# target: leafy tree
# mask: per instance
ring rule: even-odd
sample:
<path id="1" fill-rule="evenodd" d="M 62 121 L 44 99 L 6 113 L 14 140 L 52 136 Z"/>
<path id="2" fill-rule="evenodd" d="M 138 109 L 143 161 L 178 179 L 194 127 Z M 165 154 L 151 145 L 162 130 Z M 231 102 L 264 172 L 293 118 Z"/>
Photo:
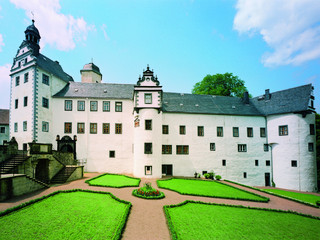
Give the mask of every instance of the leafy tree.
<path id="1" fill-rule="evenodd" d="M 245 83 L 243 80 L 239 79 L 239 77 L 227 72 L 228 73 L 222 74 L 208 75 L 204 77 L 202 81 L 195 84 L 192 90 L 193 95 L 194 94 L 215 95 L 226 96 L 230 96 L 243 97 L 244 92 L 246 92 L 247 88 L 245 87 Z"/>

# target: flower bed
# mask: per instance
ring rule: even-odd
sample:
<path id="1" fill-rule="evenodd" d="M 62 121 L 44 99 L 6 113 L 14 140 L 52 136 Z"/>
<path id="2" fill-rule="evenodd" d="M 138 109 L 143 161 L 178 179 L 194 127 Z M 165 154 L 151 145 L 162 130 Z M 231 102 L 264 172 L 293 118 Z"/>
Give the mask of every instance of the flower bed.
<path id="1" fill-rule="evenodd" d="M 134 195 L 134 196 L 146 199 L 161 199 L 165 197 L 164 193 L 151 187 L 151 183 L 145 183 L 144 187 L 142 187 L 138 189 L 133 190 L 132 195 Z"/>

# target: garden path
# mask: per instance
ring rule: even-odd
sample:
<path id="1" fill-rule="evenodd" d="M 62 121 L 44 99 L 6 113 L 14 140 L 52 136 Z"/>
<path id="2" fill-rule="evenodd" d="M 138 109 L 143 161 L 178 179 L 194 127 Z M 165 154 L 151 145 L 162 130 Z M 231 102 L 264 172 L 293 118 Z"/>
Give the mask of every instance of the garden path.
<path id="1" fill-rule="evenodd" d="M 270 201 L 268 203 L 264 203 L 244 201 L 224 199 L 181 195 L 175 192 L 165 189 L 161 189 L 165 194 L 166 198 L 159 200 L 148 200 L 135 197 L 131 195 L 133 189 L 137 187 L 123 188 L 110 188 L 91 186 L 85 183 L 85 180 L 99 175 L 102 173 L 85 173 L 85 178 L 64 184 L 52 186 L 51 188 L 39 191 L 19 197 L 13 198 L 0 203 L 0 212 L 6 209 L 59 190 L 80 189 L 88 189 L 98 191 L 105 191 L 110 192 L 120 199 L 126 200 L 132 202 L 132 208 L 129 217 L 122 239 L 127 240 L 145 240 L 143 239 L 150 240 L 170 239 L 170 236 L 163 210 L 163 205 L 177 204 L 186 200 L 190 200 L 237 205 L 249 206 L 263 208 L 268 208 L 285 210 L 289 210 L 320 217 L 320 209 L 315 208 L 268 194 L 237 185 L 236 187 L 265 196 L 269 197 Z M 142 179 L 140 186 L 142 186 L 146 182 L 151 182 L 152 186 L 156 188 L 156 179 Z M 235 184 L 224 182 L 233 186 Z"/>

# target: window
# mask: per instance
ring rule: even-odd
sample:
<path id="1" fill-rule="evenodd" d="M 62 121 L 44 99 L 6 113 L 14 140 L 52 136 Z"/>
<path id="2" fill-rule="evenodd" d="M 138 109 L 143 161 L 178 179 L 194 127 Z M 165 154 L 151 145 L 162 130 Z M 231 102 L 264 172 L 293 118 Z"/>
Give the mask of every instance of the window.
<path id="1" fill-rule="evenodd" d="M 314 124 L 310 124 L 310 135 L 315 135 L 315 125 Z"/>
<path id="2" fill-rule="evenodd" d="M 292 160 L 291 163 L 292 168 L 293 167 L 297 167 L 297 161 L 296 160 Z"/>
<path id="3" fill-rule="evenodd" d="M 115 102 L 115 111 L 118 112 L 122 112 L 122 102 Z"/>
<path id="4" fill-rule="evenodd" d="M 245 144 L 238 144 L 238 152 L 247 152 L 247 145 Z"/>
<path id="5" fill-rule="evenodd" d="M 23 131 L 27 131 L 27 121 L 23 121 Z"/>
<path id="6" fill-rule="evenodd" d="M 152 175 L 152 166 L 145 166 L 145 175 Z"/>
<path id="7" fill-rule="evenodd" d="M 78 101 L 77 103 L 78 107 L 78 111 L 85 111 L 85 101 Z"/>
<path id="8" fill-rule="evenodd" d="M 108 123 L 103 123 L 103 134 L 109 134 L 110 132 L 110 124 Z"/>
<path id="9" fill-rule="evenodd" d="M 49 87 L 49 76 L 45 74 L 42 74 L 42 83 L 48 85 Z"/>
<path id="10" fill-rule="evenodd" d="M 283 136 L 288 135 L 288 126 L 286 125 L 282 126 L 279 126 L 279 136 Z"/>
<path id="11" fill-rule="evenodd" d="M 260 137 L 266 137 L 266 129 L 264 128 L 260 128 Z"/>
<path id="12" fill-rule="evenodd" d="M 268 144 L 264 144 L 264 151 L 267 152 L 269 151 L 269 145 Z"/>
<path id="13" fill-rule="evenodd" d="M 198 126 L 198 136 L 204 136 L 204 127 L 202 126 Z"/>
<path id="14" fill-rule="evenodd" d="M 309 152 L 313 152 L 314 150 L 314 144 L 312 143 L 308 143 L 308 150 Z"/>
<path id="15" fill-rule="evenodd" d="M 65 100 L 65 111 L 72 111 L 72 100 Z"/>
<path id="16" fill-rule="evenodd" d="M 49 122 L 43 121 L 42 122 L 42 132 L 49 132 Z"/>
<path id="17" fill-rule="evenodd" d="M 239 128 L 237 127 L 233 127 L 233 137 L 239 137 Z"/>
<path id="18" fill-rule="evenodd" d="M 14 123 L 14 132 L 18 132 L 18 123 Z"/>
<path id="19" fill-rule="evenodd" d="M 90 134 L 96 134 L 97 132 L 97 123 L 90 123 Z"/>
<path id="20" fill-rule="evenodd" d="M 103 101 L 103 112 L 110 112 L 110 101 Z"/>
<path id="21" fill-rule="evenodd" d="M 247 178 L 247 173 L 245 172 L 243 172 L 243 178 Z"/>
<path id="22" fill-rule="evenodd" d="M 72 123 L 70 122 L 65 122 L 64 125 L 64 133 L 72 133 Z"/>
<path id="23" fill-rule="evenodd" d="M 145 92 L 144 97 L 145 104 L 152 104 L 152 94 L 150 93 L 146 93 Z"/>
<path id="24" fill-rule="evenodd" d="M 90 111 L 97 111 L 98 109 L 98 102 L 96 101 L 90 101 Z"/>
<path id="25" fill-rule="evenodd" d="M 145 130 L 152 130 L 152 120 L 145 120 Z"/>
<path id="26" fill-rule="evenodd" d="M 116 151 L 113 150 L 109 151 L 109 158 L 115 158 L 115 152 Z"/>
<path id="27" fill-rule="evenodd" d="M 0 133 L 5 133 L 5 127 L 0 127 Z"/>
<path id="28" fill-rule="evenodd" d="M 26 95 L 24 98 L 24 107 L 26 107 L 28 103 L 28 97 Z"/>
<path id="29" fill-rule="evenodd" d="M 18 99 L 15 99 L 15 109 L 19 108 L 18 107 Z"/>
<path id="30" fill-rule="evenodd" d="M 215 145 L 215 143 L 210 143 L 210 151 L 215 151 L 216 150 Z"/>
<path id="31" fill-rule="evenodd" d="M 179 127 L 179 130 L 181 135 L 185 135 L 186 133 L 186 127 L 182 125 Z"/>
<path id="32" fill-rule="evenodd" d="M 270 160 L 266 160 L 266 166 L 270 166 Z"/>
<path id="33" fill-rule="evenodd" d="M 162 145 L 162 154 L 172 154 L 172 145 Z"/>
<path id="34" fill-rule="evenodd" d="M 85 123 L 77 123 L 77 133 L 80 134 L 84 134 L 85 132 Z"/>
<path id="35" fill-rule="evenodd" d="M 223 127 L 217 127 L 217 136 L 219 137 L 223 137 Z"/>
<path id="36" fill-rule="evenodd" d="M 20 76 L 17 76 L 15 79 L 15 86 L 19 86 L 20 82 Z"/>
<path id="37" fill-rule="evenodd" d="M 165 134 L 169 134 L 169 126 L 167 125 L 162 125 L 162 133 Z"/>
<path id="38" fill-rule="evenodd" d="M 43 97 L 42 100 L 42 106 L 45 108 L 49 108 L 49 100 L 48 99 Z"/>
<path id="39" fill-rule="evenodd" d="M 116 125 L 115 123 L 115 134 L 122 134 L 122 124 L 117 123 Z"/>
<path id="40" fill-rule="evenodd" d="M 144 153 L 147 154 L 152 154 L 152 143 L 145 143 L 144 146 Z"/>
<path id="41" fill-rule="evenodd" d="M 187 145 L 177 145 L 176 148 L 176 154 L 181 155 L 188 155 L 189 153 L 189 146 Z"/>
<path id="42" fill-rule="evenodd" d="M 247 129 L 247 137 L 253 137 L 253 128 L 249 127 Z"/>
<path id="43" fill-rule="evenodd" d="M 226 166 L 226 160 L 224 158 L 222 161 L 222 166 Z"/>
<path id="44" fill-rule="evenodd" d="M 29 73 L 25 73 L 24 76 L 24 83 L 28 82 Z"/>
<path id="45" fill-rule="evenodd" d="M 259 160 L 255 160 L 255 166 L 259 166 Z"/>

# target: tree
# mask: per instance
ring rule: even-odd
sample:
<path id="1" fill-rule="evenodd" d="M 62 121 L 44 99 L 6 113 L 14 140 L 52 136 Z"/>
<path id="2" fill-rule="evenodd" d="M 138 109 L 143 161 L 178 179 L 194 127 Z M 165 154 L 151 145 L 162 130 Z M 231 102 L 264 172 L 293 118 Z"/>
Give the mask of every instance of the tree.
<path id="1" fill-rule="evenodd" d="M 234 74 L 226 72 L 228 73 L 222 74 L 208 75 L 204 77 L 202 81 L 195 84 L 192 90 L 193 95 L 194 94 L 215 95 L 226 96 L 230 96 L 243 97 L 244 92 L 248 91 L 247 90 L 245 86 L 245 82 L 242 80 L 237 76 L 233 76 L 233 75 Z"/>

